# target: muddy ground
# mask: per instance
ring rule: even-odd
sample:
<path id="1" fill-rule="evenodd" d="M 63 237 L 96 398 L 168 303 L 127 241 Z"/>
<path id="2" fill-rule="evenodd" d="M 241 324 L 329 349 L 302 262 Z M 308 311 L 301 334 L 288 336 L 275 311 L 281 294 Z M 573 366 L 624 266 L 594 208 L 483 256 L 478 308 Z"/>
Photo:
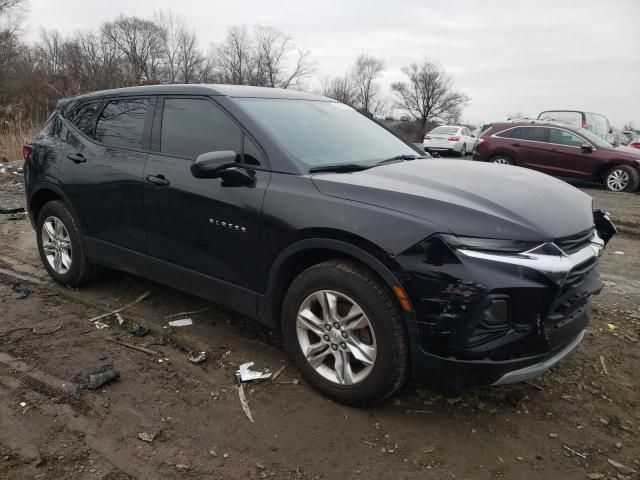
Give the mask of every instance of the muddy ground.
<path id="1" fill-rule="evenodd" d="M 561 364 L 529 384 L 453 391 L 408 385 L 382 406 L 365 410 L 343 407 L 324 398 L 302 382 L 280 345 L 279 335 L 241 316 L 200 299 L 136 277 L 113 272 L 78 292 L 52 283 L 41 266 L 36 250 L 35 237 L 28 220 L 0 219 L 0 479 L 129 479 L 241 479 L 358 479 L 531 479 L 638 478 L 640 467 L 640 352 L 640 232 L 638 194 L 611 194 L 600 189 L 585 190 L 628 226 L 606 249 L 600 268 L 608 288 L 594 301 L 594 317 L 580 350 Z M 279 378 L 245 388 L 255 423 L 250 422 L 241 409 L 234 372 L 246 360 L 272 370 L 287 366 Z M 120 379 L 96 391 L 82 391 L 80 398 L 73 396 L 74 387 L 92 370 L 110 362 L 122 373 Z M 1 208 L 22 205 L 20 176 L 0 175 Z M 131 302 L 146 290 L 153 294 L 122 313 L 123 326 L 112 317 L 107 328 L 98 329 L 88 319 Z M 194 326 L 166 328 L 166 315 L 205 308 L 209 310 L 191 316 Z M 202 366 L 187 362 L 187 350 L 206 350 L 209 359 Z M 18 281 L 32 290 L 27 299 L 16 299 L 11 287 Z M 140 339 L 129 332 L 133 323 L 144 323 L 152 332 Z M 125 347 L 109 340 L 116 339 L 158 352 L 151 354 Z M 139 433 L 155 435 L 152 442 L 140 440 Z M 148 345 L 162 338 L 166 346 Z M 608 460 L 623 464 L 617 470 Z"/>

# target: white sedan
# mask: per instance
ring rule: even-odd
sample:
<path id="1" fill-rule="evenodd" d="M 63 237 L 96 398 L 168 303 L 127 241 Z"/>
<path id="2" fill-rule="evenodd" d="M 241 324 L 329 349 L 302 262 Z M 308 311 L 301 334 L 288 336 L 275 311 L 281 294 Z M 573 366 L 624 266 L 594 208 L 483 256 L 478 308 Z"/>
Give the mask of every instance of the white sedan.
<path id="1" fill-rule="evenodd" d="M 455 126 L 443 125 L 435 128 L 424 136 L 423 145 L 425 151 L 429 152 L 454 153 L 463 157 L 468 153 L 472 152 L 476 144 L 477 139 L 471 133 L 468 128 L 461 126 Z"/>

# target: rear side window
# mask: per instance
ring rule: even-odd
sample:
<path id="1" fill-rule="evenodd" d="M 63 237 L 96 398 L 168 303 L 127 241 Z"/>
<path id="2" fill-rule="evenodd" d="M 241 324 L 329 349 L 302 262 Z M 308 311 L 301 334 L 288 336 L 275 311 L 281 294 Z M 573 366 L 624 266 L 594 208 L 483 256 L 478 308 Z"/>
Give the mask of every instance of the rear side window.
<path id="1" fill-rule="evenodd" d="M 84 134 L 89 137 L 93 137 L 95 122 L 95 118 L 100 102 L 88 102 L 72 112 L 68 119 L 71 122 Z"/>
<path id="2" fill-rule="evenodd" d="M 140 99 L 126 99 L 110 101 L 103 110 L 98 119 L 95 134 L 95 139 L 100 142 L 115 147 L 135 149 L 142 149 L 144 127 L 149 107 L 149 99 L 144 98 Z"/>
<path id="3" fill-rule="evenodd" d="M 579 136 L 565 130 L 554 128 L 550 129 L 550 143 L 576 147 L 580 147 L 585 141 Z"/>
<path id="4" fill-rule="evenodd" d="M 242 150 L 242 133 L 239 127 L 223 112 L 208 100 L 202 99 L 165 99 L 162 120 L 160 147 L 162 153 L 190 158 L 194 158 L 203 153 L 214 151 L 232 150 L 239 154 Z"/>
<path id="5" fill-rule="evenodd" d="M 517 127 L 502 132 L 495 135 L 499 137 L 533 141 L 544 142 L 546 141 L 545 129 L 542 127 Z"/>

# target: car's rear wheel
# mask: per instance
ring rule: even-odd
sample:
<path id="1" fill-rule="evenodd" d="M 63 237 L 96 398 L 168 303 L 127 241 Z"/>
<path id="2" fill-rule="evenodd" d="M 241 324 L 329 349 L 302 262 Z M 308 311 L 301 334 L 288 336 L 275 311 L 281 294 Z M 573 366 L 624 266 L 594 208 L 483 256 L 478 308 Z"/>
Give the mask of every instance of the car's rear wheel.
<path id="1" fill-rule="evenodd" d="M 491 160 L 492 163 L 508 165 L 513 165 L 513 161 L 509 156 L 505 155 L 496 155 L 498 156 L 494 156 Z"/>
<path id="2" fill-rule="evenodd" d="M 407 377 L 408 345 L 406 329 L 397 306 L 389 290 L 368 270 L 356 262 L 344 260 L 331 260 L 311 267 L 301 273 L 291 284 L 284 300 L 282 322 L 284 340 L 291 358 L 306 380 L 313 386 L 329 397 L 342 403 L 361 406 L 379 403 L 399 388 Z"/>
<path id="3" fill-rule="evenodd" d="M 89 260 L 86 254 L 86 247 L 81 235 L 79 226 L 73 214 L 63 201 L 50 201 L 43 206 L 38 216 L 37 225 L 37 243 L 42 262 L 50 276 L 57 282 L 65 286 L 76 287 L 88 282 L 95 277 L 96 267 Z"/>
<path id="4" fill-rule="evenodd" d="M 466 144 L 463 144 L 462 149 L 461 147 L 460 157 L 465 157 L 467 152 L 466 149 Z"/>
<path id="5" fill-rule="evenodd" d="M 605 185 L 609 190 L 615 192 L 634 191 L 638 190 L 639 180 L 638 172 L 632 168 L 624 165 L 618 165 L 608 171 L 605 177 Z"/>

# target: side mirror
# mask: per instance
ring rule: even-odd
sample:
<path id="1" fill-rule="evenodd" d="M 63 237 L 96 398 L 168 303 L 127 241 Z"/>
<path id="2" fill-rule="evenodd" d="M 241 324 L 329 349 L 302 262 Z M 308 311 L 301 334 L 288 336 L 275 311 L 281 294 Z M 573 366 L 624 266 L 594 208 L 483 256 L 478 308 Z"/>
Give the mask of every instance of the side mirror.
<path id="1" fill-rule="evenodd" d="M 474 138 L 477 137 L 473 134 L 469 135 L 472 137 L 470 138 Z"/>
<path id="2" fill-rule="evenodd" d="M 581 145 L 581 148 L 582 152 L 587 153 L 592 153 L 593 149 L 594 148 L 590 145 L 585 143 Z"/>
<path id="3" fill-rule="evenodd" d="M 218 178 L 222 176 L 222 172 L 226 170 L 237 166 L 237 154 L 231 150 L 226 151 L 216 151 L 200 154 L 190 168 L 192 175 L 197 178 Z"/>

